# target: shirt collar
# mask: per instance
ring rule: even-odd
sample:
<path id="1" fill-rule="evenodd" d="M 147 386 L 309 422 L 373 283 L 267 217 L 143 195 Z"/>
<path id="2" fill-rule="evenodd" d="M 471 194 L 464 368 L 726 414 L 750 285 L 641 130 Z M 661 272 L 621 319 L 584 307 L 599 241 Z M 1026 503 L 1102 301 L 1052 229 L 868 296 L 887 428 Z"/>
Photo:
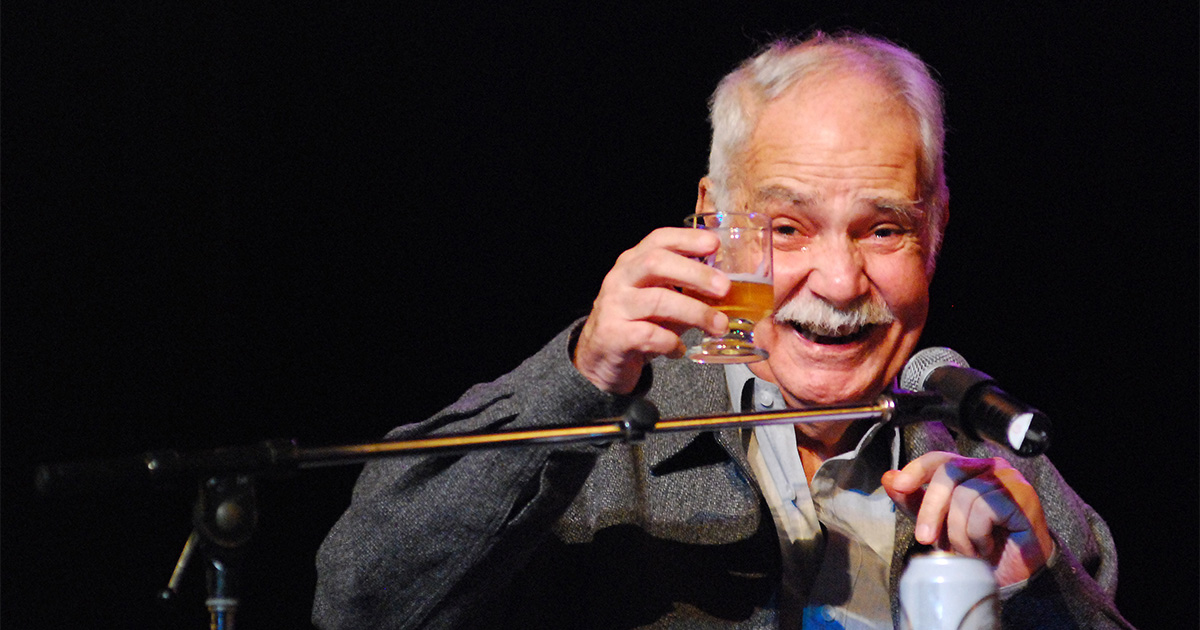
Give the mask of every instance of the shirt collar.
<path id="1" fill-rule="evenodd" d="M 740 412 L 782 410 L 786 408 L 782 393 L 776 385 L 764 379 L 757 378 L 746 364 L 731 364 L 725 366 L 725 376 L 734 412 Z"/>
<path id="2" fill-rule="evenodd" d="M 725 368 L 726 381 L 734 412 L 738 413 L 756 411 L 781 410 L 787 408 L 781 390 L 774 384 L 764 379 L 756 377 L 747 364 L 727 364 Z M 851 452 L 838 456 L 842 458 L 852 458 L 858 455 L 866 445 L 873 441 L 887 424 L 879 420 L 868 429 L 861 440 Z M 898 468 L 900 451 L 899 427 L 892 431 L 891 456 L 892 468 Z"/>

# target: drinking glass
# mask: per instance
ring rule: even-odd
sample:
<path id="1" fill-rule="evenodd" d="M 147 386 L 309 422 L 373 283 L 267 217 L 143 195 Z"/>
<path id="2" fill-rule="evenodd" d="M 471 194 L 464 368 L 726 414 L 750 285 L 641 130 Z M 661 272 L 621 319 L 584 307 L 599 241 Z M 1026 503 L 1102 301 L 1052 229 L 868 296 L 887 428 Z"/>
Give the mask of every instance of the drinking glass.
<path id="1" fill-rule="evenodd" d="M 720 238 L 720 247 L 704 259 L 705 263 L 725 273 L 733 283 L 725 298 L 716 299 L 689 291 L 687 294 L 725 313 L 729 319 L 729 331 L 723 336 L 705 336 L 700 343 L 687 349 L 685 356 L 698 363 L 748 363 L 766 359 L 769 353 L 753 344 L 753 330 L 756 323 L 769 316 L 772 311 L 774 299 L 773 290 L 772 251 L 770 218 L 765 214 L 749 212 L 712 212 L 689 215 L 685 220 L 686 227 L 709 230 Z"/>

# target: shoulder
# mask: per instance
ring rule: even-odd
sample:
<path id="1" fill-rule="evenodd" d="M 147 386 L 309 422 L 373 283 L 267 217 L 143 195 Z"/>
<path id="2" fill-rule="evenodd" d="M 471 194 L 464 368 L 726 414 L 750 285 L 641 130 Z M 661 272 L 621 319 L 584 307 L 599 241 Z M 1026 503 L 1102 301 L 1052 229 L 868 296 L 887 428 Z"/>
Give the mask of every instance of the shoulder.
<path id="1" fill-rule="evenodd" d="M 730 400 L 723 367 L 718 365 L 702 365 L 683 359 L 669 359 L 661 357 L 654 360 L 647 369 L 652 370 L 652 384 L 646 397 L 657 406 L 663 417 L 723 413 L 730 409 Z"/>

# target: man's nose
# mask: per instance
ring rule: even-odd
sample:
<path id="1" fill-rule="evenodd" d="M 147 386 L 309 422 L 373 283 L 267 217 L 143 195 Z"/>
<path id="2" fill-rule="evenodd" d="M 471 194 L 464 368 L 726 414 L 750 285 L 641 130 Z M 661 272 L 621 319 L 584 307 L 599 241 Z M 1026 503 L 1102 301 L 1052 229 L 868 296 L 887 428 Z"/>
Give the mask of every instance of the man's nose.
<path id="1" fill-rule="evenodd" d="M 862 256 L 851 239 L 845 238 L 829 240 L 814 247 L 812 251 L 812 268 L 807 282 L 809 290 L 817 296 L 838 307 L 846 307 L 869 292 L 869 282 L 866 276 Z"/>

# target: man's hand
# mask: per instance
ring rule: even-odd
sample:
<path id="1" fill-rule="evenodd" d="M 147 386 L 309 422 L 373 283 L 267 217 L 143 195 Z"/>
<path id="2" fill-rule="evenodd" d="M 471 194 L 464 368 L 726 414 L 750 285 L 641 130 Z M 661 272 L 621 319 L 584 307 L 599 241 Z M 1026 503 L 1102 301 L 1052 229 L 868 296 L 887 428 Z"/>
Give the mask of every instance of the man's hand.
<path id="1" fill-rule="evenodd" d="M 889 471 L 882 476 L 883 487 L 897 505 L 915 515 L 915 537 L 918 542 L 972 557 L 982 558 L 992 564 L 999 586 L 1006 586 L 1029 578 L 1047 562 L 1054 548 L 1040 501 L 1034 489 L 1016 469 L 1003 459 L 973 459 L 946 452 L 930 452 L 911 462 L 900 471 Z"/>
<path id="2" fill-rule="evenodd" d="M 677 291 L 677 287 L 716 297 L 725 296 L 731 284 L 724 274 L 690 257 L 706 256 L 716 250 L 719 244 L 717 237 L 703 230 L 684 228 L 661 228 L 651 233 L 636 246 L 622 254 L 606 276 L 576 345 L 573 359 L 575 367 L 599 389 L 612 393 L 629 394 L 636 386 L 646 362 L 658 355 L 681 357 L 685 349 L 679 335 L 695 326 L 713 335 L 723 334 L 728 326 L 728 317 L 702 302 Z"/>

